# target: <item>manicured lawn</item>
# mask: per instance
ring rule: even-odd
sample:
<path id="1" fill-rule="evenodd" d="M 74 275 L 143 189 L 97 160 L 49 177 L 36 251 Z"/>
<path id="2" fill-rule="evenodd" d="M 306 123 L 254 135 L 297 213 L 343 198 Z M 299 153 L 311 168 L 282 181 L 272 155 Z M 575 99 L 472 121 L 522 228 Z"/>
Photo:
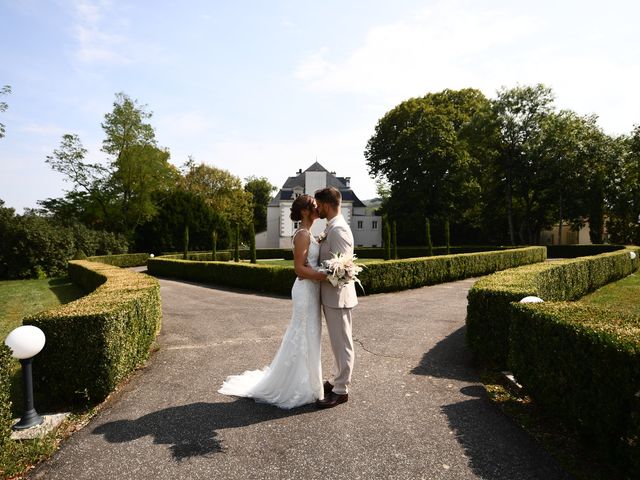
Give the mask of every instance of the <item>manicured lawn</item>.
<path id="1" fill-rule="evenodd" d="M 586 303 L 594 304 L 602 307 L 619 310 L 635 315 L 640 315 L 640 272 L 636 272 L 619 281 L 609 284 L 582 298 L 580 301 Z"/>
<path id="2" fill-rule="evenodd" d="M 258 260 L 258 263 L 263 264 L 276 265 L 290 267 L 294 266 L 293 260 L 273 259 L 266 259 L 264 260 Z M 379 259 L 366 259 L 358 258 L 355 263 L 361 264 L 365 264 L 369 263 L 383 261 Z"/>
<path id="3" fill-rule="evenodd" d="M 0 339 L 3 341 L 11 330 L 21 325 L 24 316 L 61 304 L 67 303 L 84 295 L 83 291 L 66 278 L 57 278 L 55 279 L 18 280 L 0 281 Z"/>

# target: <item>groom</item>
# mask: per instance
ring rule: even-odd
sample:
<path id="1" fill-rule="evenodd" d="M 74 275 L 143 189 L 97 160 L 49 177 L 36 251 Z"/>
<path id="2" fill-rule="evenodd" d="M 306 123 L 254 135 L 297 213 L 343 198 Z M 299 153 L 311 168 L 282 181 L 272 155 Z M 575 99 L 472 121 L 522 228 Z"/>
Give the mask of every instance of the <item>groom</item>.
<path id="1" fill-rule="evenodd" d="M 352 317 L 351 310 L 358 304 L 354 282 L 341 287 L 334 287 L 329 281 L 323 281 L 321 285 L 321 300 L 329 334 L 331 345 L 335 359 L 335 364 L 333 380 L 324 384 L 324 399 L 316 401 L 319 408 L 331 408 L 348 401 L 348 387 L 351 382 L 352 371 L 354 363 L 354 352 L 352 334 Z M 328 187 L 315 192 L 315 197 L 318 207 L 319 217 L 328 221 L 324 234 L 324 238 L 320 244 L 319 262 L 330 259 L 335 253 L 348 254 L 353 254 L 354 242 L 351 230 L 341 213 L 341 194 L 336 188 Z"/>

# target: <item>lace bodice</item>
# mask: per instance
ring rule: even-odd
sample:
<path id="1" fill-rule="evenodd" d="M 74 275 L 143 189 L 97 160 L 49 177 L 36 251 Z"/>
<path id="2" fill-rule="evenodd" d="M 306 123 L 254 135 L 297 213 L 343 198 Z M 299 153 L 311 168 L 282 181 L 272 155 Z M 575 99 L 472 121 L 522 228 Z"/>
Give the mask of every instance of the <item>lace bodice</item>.
<path id="1" fill-rule="evenodd" d="M 308 230 L 304 229 L 298 229 L 294 234 L 292 238 L 292 248 L 294 248 L 293 242 L 297 234 L 301 231 L 305 231 L 309 232 L 310 236 L 310 243 L 308 252 L 307 257 L 307 261 L 308 265 L 315 269 L 318 266 L 319 262 L 318 263 L 320 252 L 320 245 L 313 235 Z"/>

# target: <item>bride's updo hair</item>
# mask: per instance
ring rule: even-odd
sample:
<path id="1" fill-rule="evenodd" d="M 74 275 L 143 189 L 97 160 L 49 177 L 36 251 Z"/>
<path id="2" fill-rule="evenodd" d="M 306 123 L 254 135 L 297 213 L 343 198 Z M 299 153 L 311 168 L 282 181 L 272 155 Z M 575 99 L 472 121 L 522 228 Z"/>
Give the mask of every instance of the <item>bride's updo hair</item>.
<path id="1" fill-rule="evenodd" d="M 315 198 L 307 194 L 303 194 L 298 196 L 294 201 L 290 210 L 291 210 L 290 217 L 292 221 L 302 221 L 302 211 L 305 210 L 311 211 L 315 208 L 313 204 Z"/>

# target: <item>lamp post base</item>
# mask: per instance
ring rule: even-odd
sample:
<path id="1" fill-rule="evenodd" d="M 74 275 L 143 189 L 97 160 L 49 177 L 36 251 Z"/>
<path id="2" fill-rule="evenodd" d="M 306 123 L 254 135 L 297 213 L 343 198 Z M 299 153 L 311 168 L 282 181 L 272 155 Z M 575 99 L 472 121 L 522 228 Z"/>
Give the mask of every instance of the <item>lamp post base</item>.
<path id="1" fill-rule="evenodd" d="M 41 424 L 45 420 L 34 410 L 36 409 L 31 409 L 23 414 L 19 422 L 15 424 L 12 428 L 15 430 L 22 430 L 30 428 Z"/>

